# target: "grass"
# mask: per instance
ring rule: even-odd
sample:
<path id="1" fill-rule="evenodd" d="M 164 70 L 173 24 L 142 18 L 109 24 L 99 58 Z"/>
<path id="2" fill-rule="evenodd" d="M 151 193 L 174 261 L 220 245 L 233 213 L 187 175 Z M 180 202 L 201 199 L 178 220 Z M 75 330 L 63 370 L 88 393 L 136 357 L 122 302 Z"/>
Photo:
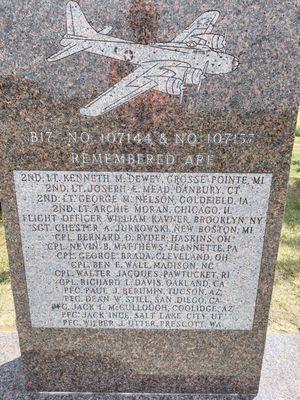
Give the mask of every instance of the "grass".
<path id="1" fill-rule="evenodd" d="M 299 109 L 297 121 L 296 132 L 295 131 L 296 135 L 296 136 L 300 137 L 300 107 Z"/>
<path id="2" fill-rule="evenodd" d="M 277 332 L 299 332 L 300 328 L 300 137 L 296 137 L 294 147 L 292 160 L 290 181 L 285 213 L 278 259 L 272 300 L 270 312 L 269 330 Z"/>
<path id="3" fill-rule="evenodd" d="M 292 161 L 288 195 L 285 213 L 278 260 L 277 265 L 275 283 L 270 311 L 269 330 L 275 332 L 299 332 L 300 328 L 300 137 L 296 137 Z M 4 230 L 0 213 L 0 331 L 11 331 L 15 330 L 15 317 L 12 294 L 8 269 L 8 260 L 4 235 Z"/>
<path id="4" fill-rule="evenodd" d="M 13 331 L 16 329 L 15 324 L 15 314 L 10 279 L 8 263 L 8 258 L 4 234 L 4 228 L 2 222 L 2 217 L 0 213 L 0 332 L 7 331 Z"/>
<path id="5" fill-rule="evenodd" d="M 300 136 L 298 136 L 297 138 L 296 136 L 294 147 L 292 160 L 291 167 L 291 178 L 298 180 L 300 179 Z M 300 125 L 299 127 L 299 134 L 300 132 Z"/>

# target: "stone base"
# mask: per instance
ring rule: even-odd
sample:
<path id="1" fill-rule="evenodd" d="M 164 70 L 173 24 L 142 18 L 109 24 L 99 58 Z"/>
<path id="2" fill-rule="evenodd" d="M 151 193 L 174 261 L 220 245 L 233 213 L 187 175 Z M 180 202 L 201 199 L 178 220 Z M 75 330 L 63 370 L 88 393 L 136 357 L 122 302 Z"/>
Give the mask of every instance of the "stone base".
<path id="1" fill-rule="evenodd" d="M 39 394 L 45 397 L 41 399 L 46 400 L 251 400 L 255 399 L 256 395 L 247 396 L 231 395 L 188 395 L 166 394 L 64 394 L 59 397 L 54 397 L 55 395 L 49 393 Z"/>
<path id="2" fill-rule="evenodd" d="M 20 369 L 20 357 L 17 334 L 15 333 L 10 334 L 0 333 L 0 399 L 7 400 L 253 400 L 251 399 L 261 400 L 297 399 L 300 392 L 300 374 L 298 366 L 298 361 L 300 358 L 300 335 L 267 335 L 266 349 L 262 371 L 262 375 L 259 394 L 255 398 L 255 395 L 187 395 L 161 394 L 110 394 L 74 393 L 30 393 L 25 390 Z"/>

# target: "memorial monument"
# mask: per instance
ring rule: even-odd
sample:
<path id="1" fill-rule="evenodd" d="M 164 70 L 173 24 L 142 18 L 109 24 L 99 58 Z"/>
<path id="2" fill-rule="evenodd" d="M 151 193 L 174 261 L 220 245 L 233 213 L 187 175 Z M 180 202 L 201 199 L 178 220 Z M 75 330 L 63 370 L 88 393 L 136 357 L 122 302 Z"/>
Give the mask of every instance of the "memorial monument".
<path id="1" fill-rule="evenodd" d="M 258 390 L 275 266 L 286 193 L 297 108 L 297 36 L 294 5 L 290 2 L 144 1 L 33 1 L 24 7 L 22 1 L 5 1 L 3 30 L 4 54 L 1 75 L 3 110 L 1 133 L 1 191 L 24 375 L 28 391 L 61 392 L 192 394 L 247 399 L 254 398 Z"/>

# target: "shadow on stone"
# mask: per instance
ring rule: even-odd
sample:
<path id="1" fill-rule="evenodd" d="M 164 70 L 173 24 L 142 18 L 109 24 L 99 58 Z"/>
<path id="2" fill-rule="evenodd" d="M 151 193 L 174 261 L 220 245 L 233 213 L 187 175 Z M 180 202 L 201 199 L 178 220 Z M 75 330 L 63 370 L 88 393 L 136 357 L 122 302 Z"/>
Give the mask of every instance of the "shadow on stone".
<path id="1" fill-rule="evenodd" d="M 128 400 L 208 400 L 250 400 L 254 399 L 254 396 L 234 396 L 228 395 L 212 396 L 169 394 L 120 394 L 112 393 L 108 394 L 74 393 L 48 393 L 28 392 L 22 380 L 21 367 L 21 356 L 4 364 L 0 365 L 0 399 L 5 400 Z"/>
<path id="2" fill-rule="evenodd" d="M 13 392 L 17 392 L 24 391 L 24 386 L 21 377 L 20 369 L 21 367 L 21 356 L 15 359 L 4 364 L 0 365 L 0 398 L 6 400 L 15 398 Z"/>

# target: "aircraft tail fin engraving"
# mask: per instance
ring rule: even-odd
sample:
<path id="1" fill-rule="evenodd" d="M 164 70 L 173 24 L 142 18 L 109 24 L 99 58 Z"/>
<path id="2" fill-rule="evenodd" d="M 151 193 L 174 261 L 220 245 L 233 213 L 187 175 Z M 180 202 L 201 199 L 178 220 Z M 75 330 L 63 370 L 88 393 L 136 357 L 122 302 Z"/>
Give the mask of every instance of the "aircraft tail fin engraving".
<path id="1" fill-rule="evenodd" d="M 48 59 L 49 62 L 53 62 L 70 56 L 74 54 L 90 48 L 91 46 L 89 42 L 84 40 L 76 40 L 76 38 L 85 39 L 95 39 L 99 37 L 99 33 L 90 25 L 80 7 L 78 3 L 74 1 L 68 1 L 66 8 L 66 17 L 67 31 L 65 36 L 61 43 L 64 47 L 63 49 L 50 57 Z M 103 27 L 101 32 L 108 33 L 112 28 L 110 27 Z"/>
<path id="2" fill-rule="evenodd" d="M 66 7 L 67 31 L 67 35 L 71 36 L 75 36 L 87 38 L 97 38 L 99 35 L 97 31 L 90 25 L 80 7 L 78 3 L 74 1 L 69 1 Z"/>

